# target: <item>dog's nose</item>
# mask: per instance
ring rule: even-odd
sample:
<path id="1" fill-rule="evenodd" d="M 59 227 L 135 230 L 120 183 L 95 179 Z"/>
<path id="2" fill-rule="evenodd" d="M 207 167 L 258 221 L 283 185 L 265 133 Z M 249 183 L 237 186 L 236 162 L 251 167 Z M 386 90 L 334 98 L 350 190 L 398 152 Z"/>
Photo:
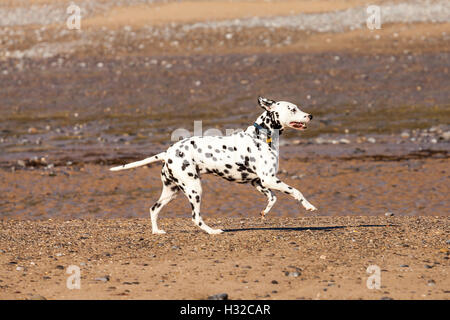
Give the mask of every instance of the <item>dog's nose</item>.
<path id="1" fill-rule="evenodd" d="M 310 113 L 310 115 L 308 115 L 308 117 L 311 121 L 313 118 L 313 117 Z"/>

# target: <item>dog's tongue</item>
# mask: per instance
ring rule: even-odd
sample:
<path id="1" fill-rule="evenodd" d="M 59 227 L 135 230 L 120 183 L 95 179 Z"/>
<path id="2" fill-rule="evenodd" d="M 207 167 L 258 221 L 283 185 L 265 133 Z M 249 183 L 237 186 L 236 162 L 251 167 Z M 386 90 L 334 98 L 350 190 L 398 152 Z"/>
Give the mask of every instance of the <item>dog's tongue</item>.
<path id="1" fill-rule="evenodd" d="M 306 124 L 299 122 L 291 122 L 290 124 L 293 128 L 298 129 L 302 129 L 302 130 L 306 129 Z"/>

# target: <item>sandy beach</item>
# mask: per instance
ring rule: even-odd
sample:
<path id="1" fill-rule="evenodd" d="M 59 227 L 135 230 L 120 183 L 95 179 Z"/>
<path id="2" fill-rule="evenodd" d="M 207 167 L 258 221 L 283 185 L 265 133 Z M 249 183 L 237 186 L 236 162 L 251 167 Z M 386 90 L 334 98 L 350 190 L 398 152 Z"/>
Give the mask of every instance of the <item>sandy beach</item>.
<path id="1" fill-rule="evenodd" d="M 232 299 L 448 299 L 450 284 L 448 270 L 450 221 L 448 217 L 334 217 L 272 218 L 263 223 L 257 218 L 224 218 L 205 218 L 212 226 L 224 228 L 227 232 L 218 236 L 210 236 L 198 230 L 188 218 L 161 218 L 161 225 L 168 233 L 162 236 L 151 235 L 149 219 L 136 219 L 21 221 L 2 221 L 0 264 L 1 268 L 0 298 L 5 299 L 205 299 L 214 294 L 225 293 Z M 66 272 L 69 265 L 80 266 L 82 288 L 69 290 L 66 285 L 69 276 Z M 366 269 L 372 265 L 379 266 L 381 273 L 381 289 L 369 289 L 366 284 L 370 274 Z"/>
<path id="2" fill-rule="evenodd" d="M 81 24 L 80 30 L 67 28 L 67 2 L 60 0 L 0 0 L 0 299 L 205 299 L 214 294 L 227 293 L 230 299 L 450 299 L 449 256 L 450 242 L 449 163 L 450 141 L 450 79 L 449 74 L 450 32 L 450 4 L 443 0 L 421 1 L 407 0 L 377 1 L 279 0 L 225 1 L 93 0 L 79 1 Z M 266 204 L 266 198 L 249 185 L 233 184 L 208 175 L 203 176 L 202 216 L 209 225 L 228 231 L 214 237 L 201 232 L 191 221 L 189 202 L 181 195 L 161 211 L 160 225 L 169 233 L 162 236 L 152 235 L 148 211 L 161 193 L 160 165 L 112 173 L 108 168 L 157 154 L 172 145 L 172 133 L 180 127 L 193 134 L 196 121 L 201 121 L 201 134 L 211 127 L 220 131 L 246 129 L 263 111 L 256 103 L 258 95 L 295 102 L 301 109 L 315 116 L 307 131 L 285 131 L 280 141 L 280 178 L 302 192 L 319 210 L 310 215 L 293 199 L 281 193 L 266 221 L 259 221 L 259 213 Z M 381 6 L 381 29 L 369 29 L 366 23 L 368 4 Z M 81 289 L 69 289 L 66 282 L 72 265 L 81 271 Z M 367 287 L 368 269 L 380 271 L 381 288 Z"/>

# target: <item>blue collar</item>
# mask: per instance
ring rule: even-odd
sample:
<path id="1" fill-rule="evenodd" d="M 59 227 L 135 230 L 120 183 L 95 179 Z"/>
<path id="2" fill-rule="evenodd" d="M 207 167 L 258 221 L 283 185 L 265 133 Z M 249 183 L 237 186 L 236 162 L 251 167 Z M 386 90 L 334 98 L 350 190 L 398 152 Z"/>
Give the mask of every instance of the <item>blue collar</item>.
<path id="1" fill-rule="evenodd" d="M 267 137 L 266 139 L 266 143 L 268 143 L 270 147 L 271 146 L 272 140 L 271 133 L 269 129 L 263 127 L 255 122 L 254 124 L 253 124 L 256 129 L 259 130 L 265 130 L 266 132 Z"/>
<path id="2" fill-rule="evenodd" d="M 267 130 L 267 128 L 265 128 L 255 122 L 253 125 L 259 130 Z"/>

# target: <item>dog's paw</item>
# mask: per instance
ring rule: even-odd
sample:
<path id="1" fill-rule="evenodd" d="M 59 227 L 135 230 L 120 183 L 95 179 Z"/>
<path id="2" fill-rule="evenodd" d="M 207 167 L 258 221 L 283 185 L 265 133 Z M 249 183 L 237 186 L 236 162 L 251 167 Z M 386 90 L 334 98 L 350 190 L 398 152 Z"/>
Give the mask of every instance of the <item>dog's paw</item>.
<path id="1" fill-rule="evenodd" d="M 305 209 L 308 211 L 317 211 L 318 209 L 314 206 L 308 202 L 304 203 L 306 202 L 303 203 Z"/>
<path id="2" fill-rule="evenodd" d="M 159 229 L 160 230 L 155 230 L 151 232 L 154 234 L 165 234 L 167 233 L 163 230 Z"/>
<path id="3" fill-rule="evenodd" d="M 223 230 L 219 229 L 212 229 L 207 233 L 212 234 L 220 234 L 224 232 Z"/>

